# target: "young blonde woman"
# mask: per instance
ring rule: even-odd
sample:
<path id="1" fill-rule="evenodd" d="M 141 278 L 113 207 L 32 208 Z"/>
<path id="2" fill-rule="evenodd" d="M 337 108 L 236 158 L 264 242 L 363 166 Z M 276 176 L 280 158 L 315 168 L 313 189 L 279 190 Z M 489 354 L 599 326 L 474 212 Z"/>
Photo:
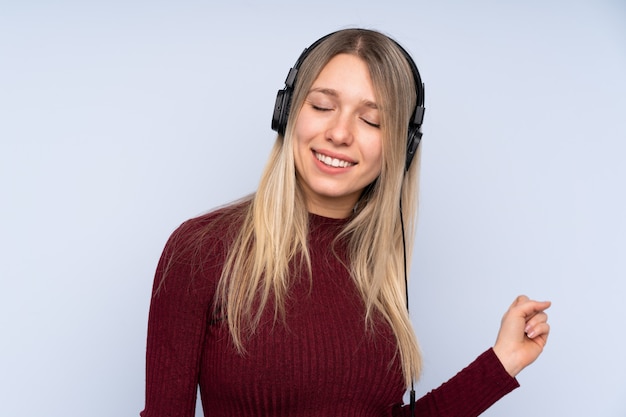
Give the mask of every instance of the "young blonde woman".
<path id="1" fill-rule="evenodd" d="M 170 237 L 157 268 L 148 328 L 145 417 L 194 416 L 198 385 L 205 416 L 334 416 L 476 416 L 518 385 L 514 376 L 539 356 L 550 332 L 545 313 L 550 304 L 518 297 L 504 316 L 496 343 L 447 383 L 410 405 L 403 405 L 403 394 L 419 376 L 421 357 L 407 311 L 406 286 L 406 255 L 411 253 L 417 198 L 419 151 L 414 155 L 420 136 L 424 100 L 421 79 L 411 58 L 396 42 L 377 31 L 350 28 L 329 34 L 307 49 L 290 72 L 284 90 L 279 91 L 272 125 L 279 133 L 256 194 L 184 223 Z"/>

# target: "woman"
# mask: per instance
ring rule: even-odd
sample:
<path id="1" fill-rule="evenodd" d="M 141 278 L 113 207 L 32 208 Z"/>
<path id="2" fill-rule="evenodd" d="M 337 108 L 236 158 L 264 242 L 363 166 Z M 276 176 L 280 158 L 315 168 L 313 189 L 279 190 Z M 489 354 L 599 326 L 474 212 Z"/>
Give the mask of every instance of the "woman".
<path id="1" fill-rule="evenodd" d="M 285 89 L 279 92 L 272 125 L 279 133 L 256 194 L 183 224 L 169 239 L 157 269 L 148 327 L 146 404 L 142 417 L 193 416 L 198 385 L 206 416 L 428 416 L 449 415 L 476 416 L 518 385 L 514 376 L 539 355 L 550 332 L 545 311 L 550 304 L 518 297 L 504 317 L 496 343 L 450 381 L 409 406 L 402 406 L 403 393 L 419 377 L 421 357 L 406 307 L 405 254 L 411 252 L 417 196 L 418 160 L 411 162 L 419 140 L 423 111 L 423 87 L 413 61 L 395 41 L 373 30 L 351 29 L 328 34 L 305 51 L 288 76 Z"/>

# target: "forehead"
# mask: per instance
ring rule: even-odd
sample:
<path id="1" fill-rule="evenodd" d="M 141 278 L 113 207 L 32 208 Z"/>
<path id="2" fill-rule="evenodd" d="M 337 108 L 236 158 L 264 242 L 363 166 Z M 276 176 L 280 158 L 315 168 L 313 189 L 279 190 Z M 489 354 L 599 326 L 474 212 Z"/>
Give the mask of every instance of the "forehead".
<path id="1" fill-rule="evenodd" d="M 359 99 L 374 102 L 376 96 L 369 69 L 366 62 L 361 58 L 355 55 L 349 54 L 338 54 L 329 60 L 320 72 L 314 81 L 311 87 L 311 91 L 316 90 L 333 90 L 337 96 L 354 97 L 359 96 Z"/>

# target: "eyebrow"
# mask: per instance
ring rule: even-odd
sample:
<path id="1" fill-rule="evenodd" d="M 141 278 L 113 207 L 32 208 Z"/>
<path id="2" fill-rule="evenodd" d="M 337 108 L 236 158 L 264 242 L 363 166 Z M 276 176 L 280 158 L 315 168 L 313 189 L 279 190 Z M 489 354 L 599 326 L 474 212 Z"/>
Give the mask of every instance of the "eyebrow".
<path id="1" fill-rule="evenodd" d="M 339 97 L 339 94 L 337 90 L 332 89 L 328 88 L 319 87 L 317 88 L 312 88 L 309 92 L 309 94 L 315 92 L 321 93 L 332 97 L 337 98 Z M 362 104 L 369 108 L 376 110 L 378 110 L 378 106 L 375 102 L 368 100 L 362 100 Z"/>

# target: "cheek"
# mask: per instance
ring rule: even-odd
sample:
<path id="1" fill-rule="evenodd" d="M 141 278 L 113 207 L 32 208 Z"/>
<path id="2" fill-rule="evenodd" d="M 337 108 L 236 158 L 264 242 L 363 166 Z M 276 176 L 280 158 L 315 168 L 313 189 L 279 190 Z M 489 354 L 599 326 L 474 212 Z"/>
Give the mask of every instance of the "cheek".
<path id="1" fill-rule="evenodd" d="M 377 177 L 381 173 L 382 167 L 383 156 L 382 155 L 382 142 L 379 138 L 370 143 L 366 150 L 367 154 L 367 157 L 370 162 L 372 171 L 375 171 Z"/>
<path id="2" fill-rule="evenodd" d="M 310 153 L 308 143 L 309 145 L 311 135 L 309 126 L 310 124 L 306 121 L 306 117 L 299 115 L 294 128 L 292 139 L 292 149 L 296 171 L 297 175 L 301 175 L 302 166 L 304 158 Z"/>
<path id="3" fill-rule="evenodd" d="M 301 144 L 305 144 L 313 135 L 315 131 L 315 127 L 314 122 L 309 116 L 308 118 L 307 112 L 304 110 L 299 113 L 299 114 L 294 127 L 294 145 L 297 146 Z"/>

